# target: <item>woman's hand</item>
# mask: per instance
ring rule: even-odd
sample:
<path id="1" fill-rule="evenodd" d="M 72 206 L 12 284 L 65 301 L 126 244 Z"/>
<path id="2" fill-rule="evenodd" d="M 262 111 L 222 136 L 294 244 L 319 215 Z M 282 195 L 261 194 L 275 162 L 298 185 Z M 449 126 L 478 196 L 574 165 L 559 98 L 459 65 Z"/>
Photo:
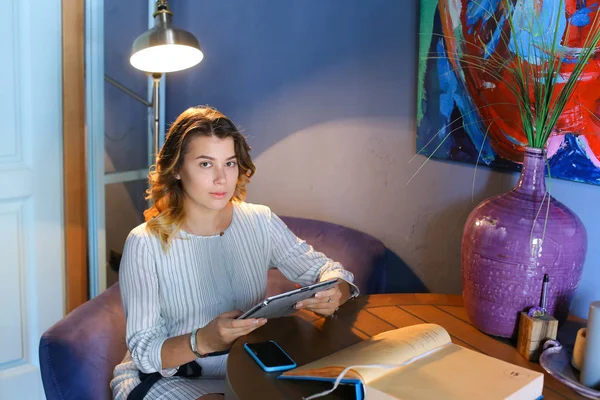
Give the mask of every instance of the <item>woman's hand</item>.
<path id="1" fill-rule="evenodd" d="M 229 349 L 234 341 L 238 338 L 247 334 L 264 325 L 267 321 L 265 318 L 254 318 L 237 320 L 236 318 L 243 313 L 238 310 L 224 313 L 214 319 L 205 326 L 198 330 L 196 339 L 198 351 L 202 354 L 206 354 L 225 350 Z"/>
<path id="2" fill-rule="evenodd" d="M 339 284 L 332 288 L 316 293 L 314 297 L 301 301 L 296 304 L 296 309 L 306 309 L 314 312 L 320 315 L 329 316 L 333 314 L 341 305 L 347 301 L 350 295 L 350 286 L 347 282 L 342 280 Z"/>

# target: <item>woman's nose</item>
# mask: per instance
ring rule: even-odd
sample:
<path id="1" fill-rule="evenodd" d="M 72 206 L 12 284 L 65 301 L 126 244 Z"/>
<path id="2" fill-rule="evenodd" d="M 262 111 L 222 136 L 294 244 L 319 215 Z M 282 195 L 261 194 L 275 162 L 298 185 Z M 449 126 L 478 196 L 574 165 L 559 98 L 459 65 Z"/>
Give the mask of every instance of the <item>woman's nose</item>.
<path id="1" fill-rule="evenodd" d="M 217 184 L 222 184 L 226 182 L 226 177 L 225 170 L 222 168 L 215 168 L 215 174 L 214 183 Z"/>

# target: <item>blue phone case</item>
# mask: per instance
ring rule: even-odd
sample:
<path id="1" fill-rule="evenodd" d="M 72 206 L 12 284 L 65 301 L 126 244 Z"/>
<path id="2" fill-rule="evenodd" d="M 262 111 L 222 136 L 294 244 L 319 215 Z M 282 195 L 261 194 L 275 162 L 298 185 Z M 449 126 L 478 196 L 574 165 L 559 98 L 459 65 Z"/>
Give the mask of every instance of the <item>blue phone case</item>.
<path id="1" fill-rule="evenodd" d="M 269 372 L 283 371 L 292 369 L 296 367 L 296 363 L 293 360 L 277 343 L 272 340 L 268 341 L 271 342 L 281 350 L 286 356 L 292 360 L 292 364 L 277 366 L 269 367 L 265 366 L 262 362 L 252 351 L 248 346 L 248 342 L 244 344 L 244 348 L 247 352 L 264 371 Z"/>
<path id="2" fill-rule="evenodd" d="M 342 384 L 350 385 L 354 386 L 355 396 L 355 400 L 365 400 L 364 389 L 363 385 L 361 381 L 357 379 L 348 378 L 344 378 L 339 382 Z M 311 377 L 309 378 L 304 376 L 300 377 L 279 375 L 277 378 L 282 380 L 313 381 L 331 382 L 333 384 L 336 379 L 334 378 L 325 378 Z"/>

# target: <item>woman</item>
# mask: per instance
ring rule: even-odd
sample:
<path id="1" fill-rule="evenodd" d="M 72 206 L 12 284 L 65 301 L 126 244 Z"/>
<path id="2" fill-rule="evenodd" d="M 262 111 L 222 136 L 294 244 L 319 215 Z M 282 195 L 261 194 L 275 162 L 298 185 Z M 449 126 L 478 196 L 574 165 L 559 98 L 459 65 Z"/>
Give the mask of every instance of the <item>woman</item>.
<path id="1" fill-rule="evenodd" d="M 358 294 L 358 290 L 352 283 L 353 275 L 296 237 L 268 207 L 245 203 L 246 185 L 255 171 L 247 143 L 232 121 L 214 109 L 195 107 L 184 111 L 174 123 L 158 156 L 156 169 L 150 173 L 148 197 L 154 203 L 144 214 L 147 222 L 132 230 L 126 241 L 120 268 L 120 284 L 127 323 L 127 353 L 122 363 L 115 368 L 115 375 L 111 385 L 114 399 L 223 399 L 226 352 L 237 338 L 246 335 L 266 323 L 265 318 L 236 320 L 238 316 L 265 297 L 268 269 L 278 267 L 291 281 L 304 285 L 337 277 L 342 279 L 341 284 L 295 305 L 322 315 L 330 315 L 349 298 Z M 183 365 L 194 367 L 191 373 L 177 368 Z"/>

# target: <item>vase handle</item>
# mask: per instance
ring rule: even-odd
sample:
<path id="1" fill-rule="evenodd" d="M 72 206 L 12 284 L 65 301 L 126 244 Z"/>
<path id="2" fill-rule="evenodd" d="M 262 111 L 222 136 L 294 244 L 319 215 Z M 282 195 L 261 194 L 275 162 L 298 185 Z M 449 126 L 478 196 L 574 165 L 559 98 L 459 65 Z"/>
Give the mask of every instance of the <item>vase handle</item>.
<path id="1" fill-rule="evenodd" d="M 557 340 L 547 340 L 543 345 L 543 351 L 544 351 L 550 348 L 557 348 L 557 350 L 559 350 L 563 347 L 562 346 Z"/>

